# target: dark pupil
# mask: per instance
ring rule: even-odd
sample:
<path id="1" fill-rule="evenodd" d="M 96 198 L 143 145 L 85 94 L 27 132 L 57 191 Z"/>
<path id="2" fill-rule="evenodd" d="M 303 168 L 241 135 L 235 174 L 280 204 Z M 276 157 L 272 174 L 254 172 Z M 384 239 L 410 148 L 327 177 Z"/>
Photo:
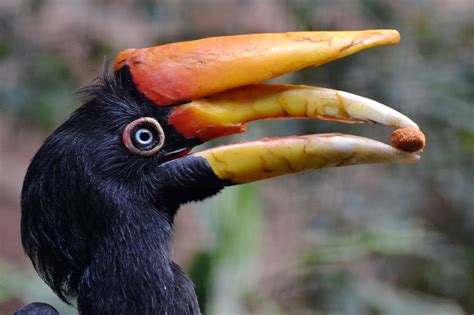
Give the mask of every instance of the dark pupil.
<path id="1" fill-rule="evenodd" d="M 135 146 L 143 150 L 148 150 L 152 148 L 156 145 L 155 134 L 155 130 L 151 129 L 150 130 L 150 126 L 145 126 L 141 125 L 143 126 L 138 126 L 131 135 L 132 141 Z"/>
<path id="2" fill-rule="evenodd" d="M 140 138 L 143 142 L 147 142 L 150 139 L 151 135 L 149 131 L 142 131 L 139 136 Z"/>

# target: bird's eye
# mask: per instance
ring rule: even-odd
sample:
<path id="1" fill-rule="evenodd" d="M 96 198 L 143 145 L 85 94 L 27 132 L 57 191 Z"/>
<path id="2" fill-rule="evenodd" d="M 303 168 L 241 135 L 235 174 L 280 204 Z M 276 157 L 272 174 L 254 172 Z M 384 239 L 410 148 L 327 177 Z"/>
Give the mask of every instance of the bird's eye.
<path id="1" fill-rule="evenodd" d="M 155 154 L 160 150 L 164 143 L 164 139 L 165 139 L 163 130 L 159 123 L 154 118 L 146 117 L 142 117 L 128 124 L 123 133 L 123 142 L 126 148 L 132 153 L 144 156 L 151 156 Z"/>
<path id="2" fill-rule="evenodd" d="M 134 138 L 134 142 L 135 142 L 137 146 L 147 146 L 151 144 L 154 140 L 153 132 L 149 129 L 146 126 L 135 131 Z"/>

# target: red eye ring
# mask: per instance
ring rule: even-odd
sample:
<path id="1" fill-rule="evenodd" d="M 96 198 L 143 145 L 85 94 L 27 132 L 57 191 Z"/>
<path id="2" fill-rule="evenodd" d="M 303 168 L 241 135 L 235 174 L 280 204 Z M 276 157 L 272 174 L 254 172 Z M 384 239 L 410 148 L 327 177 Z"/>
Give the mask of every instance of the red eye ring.
<path id="1" fill-rule="evenodd" d="M 150 117 L 143 117 L 135 120 L 128 124 L 124 130 L 122 136 L 122 140 L 125 146 L 131 153 L 143 156 L 152 156 L 159 152 L 164 144 L 165 138 L 164 131 L 158 121 Z M 148 138 L 140 142 L 141 138 L 137 137 L 137 133 L 143 134 L 152 138 Z"/>

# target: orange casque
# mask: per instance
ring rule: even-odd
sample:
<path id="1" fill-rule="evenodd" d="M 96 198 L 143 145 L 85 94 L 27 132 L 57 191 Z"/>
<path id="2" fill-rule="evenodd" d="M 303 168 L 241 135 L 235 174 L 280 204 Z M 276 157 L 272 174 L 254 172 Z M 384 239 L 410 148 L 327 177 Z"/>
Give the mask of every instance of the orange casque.
<path id="1" fill-rule="evenodd" d="M 237 87 L 260 82 L 312 65 L 316 66 L 357 52 L 361 50 L 380 45 L 395 44 L 399 42 L 399 33 L 394 30 L 367 30 L 363 31 L 333 32 L 301 32 L 257 34 L 216 37 L 139 49 L 127 49 L 119 53 L 115 59 L 115 72 L 127 65 L 130 69 L 131 75 L 138 90 L 154 103 L 164 106 L 201 98 Z"/>

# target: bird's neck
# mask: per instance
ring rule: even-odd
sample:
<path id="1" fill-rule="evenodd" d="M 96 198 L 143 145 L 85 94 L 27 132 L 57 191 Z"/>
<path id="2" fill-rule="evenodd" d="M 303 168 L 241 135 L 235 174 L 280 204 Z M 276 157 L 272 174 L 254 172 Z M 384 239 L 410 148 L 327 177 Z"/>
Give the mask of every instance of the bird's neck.
<path id="1" fill-rule="evenodd" d="M 163 214 L 145 215 L 146 218 L 134 219 L 125 217 L 124 222 L 116 222 L 101 238 L 90 265 L 85 271 L 80 284 L 78 298 L 78 307 L 81 314 L 199 314 L 196 296 L 191 282 L 176 264 L 171 261 L 172 222 Z"/>

